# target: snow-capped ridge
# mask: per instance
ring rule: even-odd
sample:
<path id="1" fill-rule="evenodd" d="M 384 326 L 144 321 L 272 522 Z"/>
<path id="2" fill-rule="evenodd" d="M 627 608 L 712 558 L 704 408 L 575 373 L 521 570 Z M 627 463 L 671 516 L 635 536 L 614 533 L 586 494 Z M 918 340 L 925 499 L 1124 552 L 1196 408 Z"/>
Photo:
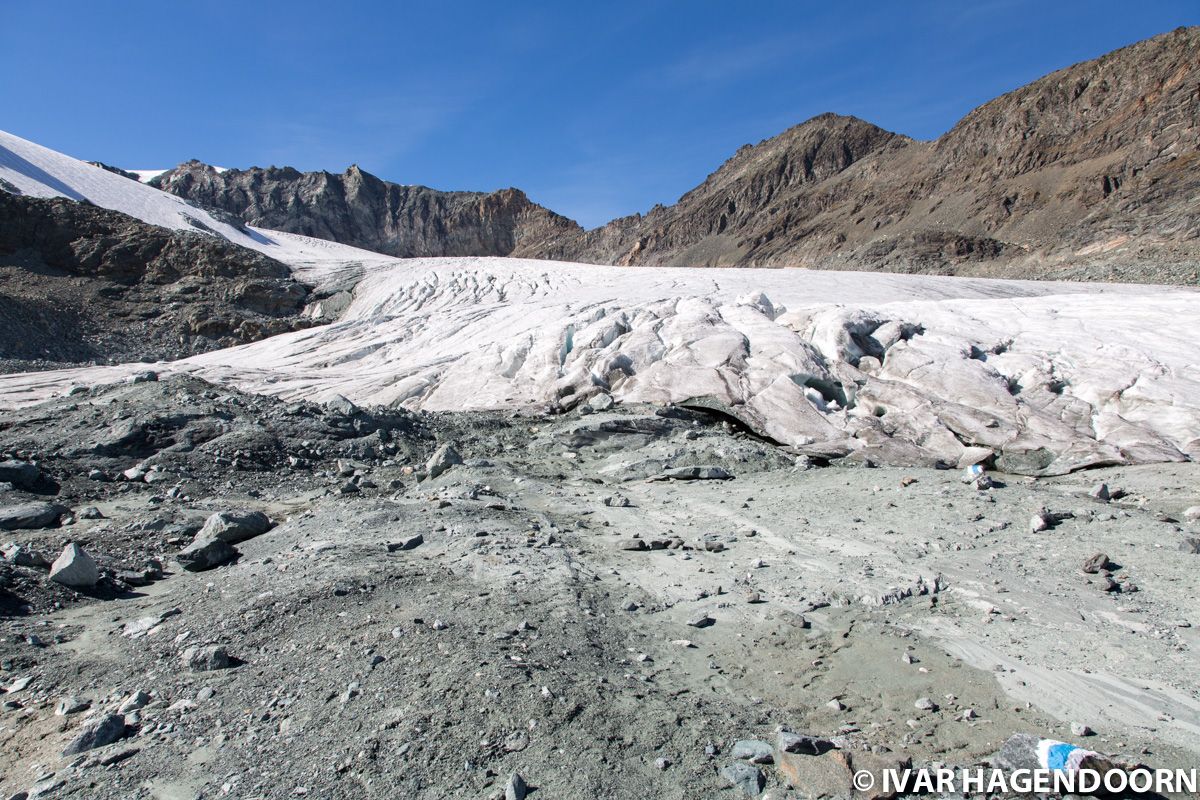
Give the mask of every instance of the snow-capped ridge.
<path id="1" fill-rule="evenodd" d="M 294 267 L 299 278 L 317 280 L 352 263 L 386 261 L 388 257 L 349 246 L 300 236 L 230 223 L 180 198 L 89 163 L 71 157 L 0 130 L 0 189 L 38 197 L 65 197 L 122 212 L 145 222 L 175 230 L 198 231 L 222 237 L 233 243 L 256 250 Z"/>

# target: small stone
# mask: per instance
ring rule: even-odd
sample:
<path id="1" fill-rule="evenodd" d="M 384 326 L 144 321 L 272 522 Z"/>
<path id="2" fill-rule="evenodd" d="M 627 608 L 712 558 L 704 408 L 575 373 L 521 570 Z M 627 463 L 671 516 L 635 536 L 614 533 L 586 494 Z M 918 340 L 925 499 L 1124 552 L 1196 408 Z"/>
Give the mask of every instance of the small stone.
<path id="1" fill-rule="evenodd" d="M 655 759 L 654 765 L 659 771 L 664 771 L 672 765 L 672 761 L 668 758 L 662 757 Z"/>
<path id="2" fill-rule="evenodd" d="M 23 489 L 33 489 L 41 479 L 41 471 L 39 467 L 31 463 L 13 460 L 0 461 L 0 482 L 10 483 L 14 486 Z"/>
<path id="3" fill-rule="evenodd" d="M 57 716 L 66 716 L 86 711 L 91 705 L 90 701 L 73 696 L 68 696 L 60 699 L 57 704 L 54 713 Z"/>
<path id="4" fill-rule="evenodd" d="M 388 543 L 386 547 L 388 552 L 393 552 L 411 550 L 423 544 L 424 540 L 422 534 L 416 534 L 411 536 L 405 537 L 396 542 Z"/>
<path id="5" fill-rule="evenodd" d="M 733 745 L 731 752 L 731 757 L 757 764 L 772 764 L 774 760 L 772 747 L 769 743 L 758 740 L 738 740 Z"/>
<path id="6" fill-rule="evenodd" d="M 723 766 L 719 773 L 729 786 L 740 790 L 746 797 L 758 797 L 765 785 L 765 777 L 758 768 L 746 763 L 740 762 Z"/>
<path id="7" fill-rule="evenodd" d="M 938 707 L 936 703 L 927 697 L 921 697 L 914 702 L 914 707 L 919 710 L 932 712 L 937 711 Z"/>
<path id="8" fill-rule="evenodd" d="M 777 745 L 780 752 L 814 755 L 820 755 L 835 747 L 831 741 L 805 734 L 801 734 L 788 731 L 778 733 Z"/>
<path id="9" fill-rule="evenodd" d="M 1070 726 L 1072 734 L 1078 737 L 1085 737 L 1094 735 L 1094 731 L 1088 725 L 1077 722 L 1072 722 Z"/>
<path id="10" fill-rule="evenodd" d="M 586 404 L 589 409 L 594 412 L 602 412 L 610 409 L 614 406 L 614 401 L 611 395 L 602 392 L 592 396 Z"/>
<path id="11" fill-rule="evenodd" d="M 49 569 L 51 562 L 40 553 L 13 543 L 6 546 L 3 550 L 4 559 L 17 566 L 41 569 Z"/>
<path id="12" fill-rule="evenodd" d="M 142 690 L 137 690 L 132 694 L 119 706 L 118 711 L 123 714 L 128 714 L 141 709 L 149 703 L 151 698 L 149 694 Z"/>
<path id="13" fill-rule="evenodd" d="M 702 613 L 688 621 L 688 625 L 695 628 L 705 628 L 713 625 L 715 621 L 713 618 L 706 614 Z"/>
<path id="14" fill-rule="evenodd" d="M 1091 556 L 1084 561 L 1082 567 L 1083 572 L 1089 574 L 1097 574 L 1109 567 L 1109 562 L 1107 554 L 1100 552 Z"/>
<path id="15" fill-rule="evenodd" d="M 844 711 L 846 707 L 839 699 L 835 698 L 825 703 L 826 707 L 836 712 Z"/>
<path id="16" fill-rule="evenodd" d="M 1089 492 L 1089 496 L 1094 499 L 1106 503 L 1111 500 L 1111 494 L 1108 485 L 1105 483 L 1097 483 Z"/>
<path id="17" fill-rule="evenodd" d="M 528 787 L 524 778 L 518 772 L 512 772 L 505 786 L 504 795 L 505 800 L 524 800 L 528 793 Z"/>

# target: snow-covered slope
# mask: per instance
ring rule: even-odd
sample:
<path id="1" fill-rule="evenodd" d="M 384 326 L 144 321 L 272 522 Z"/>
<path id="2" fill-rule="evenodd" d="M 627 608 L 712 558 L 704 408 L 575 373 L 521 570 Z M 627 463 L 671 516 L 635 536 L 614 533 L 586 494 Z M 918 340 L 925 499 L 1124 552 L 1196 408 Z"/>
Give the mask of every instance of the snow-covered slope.
<path id="1" fill-rule="evenodd" d="M 431 409 L 523 408 L 557 402 L 568 405 L 595 392 L 610 391 L 617 400 L 664 403 L 712 397 L 772 438 L 815 452 L 846 453 L 893 463 L 972 460 L 985 448 L 1004 453 L 1011 469 L 1058 472 L 1100 462 L 1179 460 L 1200 455 L 1200 372 L 1192 356 L 1200 331 L 1196 291 L 1155 287 L 976 280 L 885 274 L 763 270 L 630 269 L 507 259 L 430 259 L 396 263 L 367 273 L 340 322 L 178 362 L 169 367 L 268 394 L 322 400 L 342 394 L 357 402 Z M 26 404 L 79 383 L 116 380 L 135 366 L 0 377 L 0 404 Z"/>
<path id="2" fill-rule="evenodd" d="M 5 132 L 0 131 L 0 189 L 40 197 L 62 196 L 122 212 L 146 222 L 172 229 L 200 231 L 223 237 L 234 243 L 257 250 L 292 266 L 301 279 L 317 282 L 351 265 L 384 262 L 388 257 L 349 246 L 302 236 L 229 223 L 177 197 Z"/>

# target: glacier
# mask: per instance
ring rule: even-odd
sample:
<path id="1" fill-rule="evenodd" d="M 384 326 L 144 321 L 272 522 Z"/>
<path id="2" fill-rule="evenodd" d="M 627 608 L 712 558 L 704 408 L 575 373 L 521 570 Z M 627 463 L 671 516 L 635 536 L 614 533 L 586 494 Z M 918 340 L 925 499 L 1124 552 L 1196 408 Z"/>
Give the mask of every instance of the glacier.
<path id="1" fill-rule="evenodd" d="M 629 268 L 500 258 L 395 259 L 329 242 L 232 224 L 177 198 L 10 135 L 0 133 L 0 179 L 20 192 L 81 198 L 169 228 L 207 231 L 289 263 L 301 281 L 350 286 L 353 295 L 334 323 L 154 367 L 286 398 L 324 401 L 343 396 L 356 403 L 434 410 L 573 408 L 601 391 L 624 403 L 699 405 L 733 417 L 756 433 L 800 454 L 893 464 L 961 465 L 994 458 L 1005 471 L 1034 475 L 1059 474 L 1090 466 L 1191 460 L 1200 455 L 1200 368 L 1193 359 L 1200 331 L 1195 288 L 956 278 L 882 273 L 744 269 Z M 132 364 L 0 376 L 0 408 L 36 403 L 79 386 L 118 381 L 147 365 Z"/>

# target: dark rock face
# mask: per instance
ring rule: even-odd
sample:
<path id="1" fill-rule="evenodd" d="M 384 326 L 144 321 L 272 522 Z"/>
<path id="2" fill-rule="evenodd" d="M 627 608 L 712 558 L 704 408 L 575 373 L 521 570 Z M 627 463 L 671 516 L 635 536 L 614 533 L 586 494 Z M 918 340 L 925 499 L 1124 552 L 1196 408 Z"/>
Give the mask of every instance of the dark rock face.
<path id="1" fill-rule="evenodd" d="M 1200 27 L 1171 32 L 1055 73 L 979 107 L 934 143 L 914 141 L 852 118 L 823 114 L 778 136 L 742 150 L 677 203 L 560 240 L 534 255 L 613 264 L 717 266 L 790 266 L 1025 277 L 1195 283 L 1200 265 L 1200 100 Z"/>
<path id="2" fill-rule="evenodd" d="M 505 189 L 489 193 L 439 191 L 420 186 L 405 186 L 384 181 L 354 166 L 339 175 L 323 172 L 302 173 L 290 167 L 221 171 L 192 160 L 155 178 L 150 184 L 204 206 L 230 213 L 247 224 L 332 240 L 399 257 L 446 256 L 508 256 L 548 248 L 560 237 L 580 231 L 578 224 L 534 204 L 518 189 Z"/>
<path id="3" fill-rule="evenodd" d="M 0 359 L 7 370 L 36 368 L 37 362 L 77 363 L 90 361 L 171 359 L 253 340 L 311 324 L 301 316 L 309 290 L 291 278 L 288 267 L 261 254 L 205 234 L 173 231 L 143 223 L 120 213 L 64 199 L 41 199 L 0 193 L 0 327 Z"/>

